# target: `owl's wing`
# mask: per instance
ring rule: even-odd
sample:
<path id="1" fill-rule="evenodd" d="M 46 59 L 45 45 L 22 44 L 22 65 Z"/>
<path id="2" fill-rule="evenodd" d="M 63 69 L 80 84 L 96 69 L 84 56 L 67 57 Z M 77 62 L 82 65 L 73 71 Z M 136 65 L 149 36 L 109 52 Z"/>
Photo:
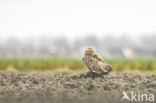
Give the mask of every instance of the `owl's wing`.
<path id="1" fill-rule="evenodd" d="M 102 62 L 92 57 L 90 57 L 90 61 L 89 59 L 90 63 L 89 67 L 93 72 L 98 73 L 100 74 L 104 72 L 101 67 L 101 64 Z M 100 64 L 100 62 L 101 62 L 101 63 Z"/>
<path id="2" fill-rule="evenodd" d="M 108 73 L 110 71 L 107 70 L 108 66 L 108 64 L 106 63 L 100 62 L 99 60 L 98 65 L 102 71 L 103 72 Z"/>
<path id="3" fill-rule="evenodd" d="M 92 57 L 84 57 L 83 60 L 83 62 L 90 71 L 93 72 L 100 74 L 102 73 L 106 73 L 110 72 L 107 70 L 108 64 L 98 60 Z"/>

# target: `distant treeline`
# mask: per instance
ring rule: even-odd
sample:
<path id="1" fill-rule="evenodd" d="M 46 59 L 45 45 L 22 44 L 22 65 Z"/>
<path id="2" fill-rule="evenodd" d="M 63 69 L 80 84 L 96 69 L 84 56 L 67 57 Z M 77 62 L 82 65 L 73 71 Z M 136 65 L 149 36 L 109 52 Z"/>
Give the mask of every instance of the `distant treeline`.
<path id="1" fill-rule="evenodd" d="M 151 35 L 147 34 L 143 36 L 141 36 L 137 38 L 133 38 L 129 36 L 124 35 L 120 37 L 114 37 L 110 35 L 105 36 L 100 38 L 96 37 L 95 34 L 93 35 L 87 36 L 83 38 L 78 38 L 72 41 L 71 41 L 64 37 L 54 38 L 45 36 L 41 38 L 19 39 L 14 37 L 3 40 L 0 39 L 0 55 L 1 57 L 8 56 L 81 56 L 84 49 L 85 48 L 89 47 L 93 47 L 95 48 L 97 52 L 106 57 L 110 57 L 117 56 L 121 57 L 136 56 L 156 56 L 156 45 L 155 47 L 156 41 L 156 35 Z"/>

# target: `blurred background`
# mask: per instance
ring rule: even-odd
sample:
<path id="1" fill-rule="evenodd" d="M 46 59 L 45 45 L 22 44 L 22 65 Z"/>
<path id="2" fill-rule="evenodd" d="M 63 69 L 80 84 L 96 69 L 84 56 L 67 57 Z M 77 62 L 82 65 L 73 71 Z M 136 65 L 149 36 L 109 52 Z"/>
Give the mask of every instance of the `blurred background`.
<path id="1" fill-rule="evenodd" d="M 140 72 L 143 71 L 147 71 L 156 74 L 156 18 L 156 5 L 156 1 L 154 0 L 94 0 L 26 0 L 0 0 L 0 70 L 7 70 L 11 68 L 18 70 L 24 71 L 37 70 L 54 70 L 60 68 L 67 68 L 71 70 L 86 70 L 83 64 L 81 59 L 83 55 L 83 51 L 88 47 L 92 47 L 108 62 L 112 65 L 115 71 L 127 70 L 130 71 L 136 70 Z"/>

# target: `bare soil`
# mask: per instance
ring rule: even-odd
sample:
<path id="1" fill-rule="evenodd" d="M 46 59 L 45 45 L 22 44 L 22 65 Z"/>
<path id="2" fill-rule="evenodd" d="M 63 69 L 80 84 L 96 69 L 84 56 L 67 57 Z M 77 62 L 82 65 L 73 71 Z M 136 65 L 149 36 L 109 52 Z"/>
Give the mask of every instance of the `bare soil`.
<path id="1" fill-rule="evenodd" d="M 133 91 L 137 93 L 153 93 L 155 96 L 155 102 L 156 100 L 156 75 L 139 75 L 125 74 L 127 73 L 104 75 L 98 75 L 89 73 L 85 74 L 77 74 L 77 75 L 65 73 L 58 73 L 54 74 L 0 74 L 0 103 L 124 103 L 128 102 L 127 100 L 121 101 L 122 93 L 124 91 L 128 93 L 129 93 Z M 138 102 L 137 100 L 137 103 L 144 103 L 142 102 Z M 151 103 L 155 103 L 153 102 L 148 102 Z M 133 103 L 135 102 L 131 102 L 129 103 Z"/>

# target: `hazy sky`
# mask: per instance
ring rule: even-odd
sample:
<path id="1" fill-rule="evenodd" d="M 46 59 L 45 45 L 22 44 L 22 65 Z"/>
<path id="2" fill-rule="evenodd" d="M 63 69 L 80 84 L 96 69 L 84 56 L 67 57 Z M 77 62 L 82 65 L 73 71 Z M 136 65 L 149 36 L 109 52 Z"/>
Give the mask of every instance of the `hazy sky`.
<path id="1" fill-rule="evenodd" d="M 91 33 L 96 34 L 100 36 L 108 34 L 112 34 L 116 36 L 123 34 L 129 34 L 134 36 L 139 35 L 145 33 L 156 33 L 156 0 L 0 0 L 0 37 L 16 36 L 21 37 L 37 37 L 45 34 L 53 36 L 61 36 L 63 35 L 72 38 L 76 37 L 80 37 Z"/>

